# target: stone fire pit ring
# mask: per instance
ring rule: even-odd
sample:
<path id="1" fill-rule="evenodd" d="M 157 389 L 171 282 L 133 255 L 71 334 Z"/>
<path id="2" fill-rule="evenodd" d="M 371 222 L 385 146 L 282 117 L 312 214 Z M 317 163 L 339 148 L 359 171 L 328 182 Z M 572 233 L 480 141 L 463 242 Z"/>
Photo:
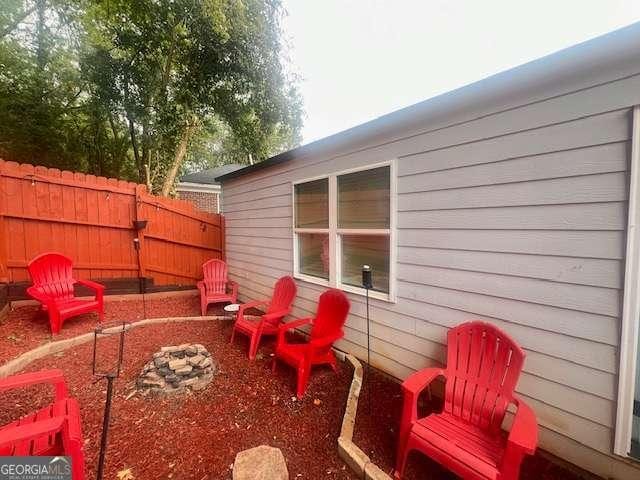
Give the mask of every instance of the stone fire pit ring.
<path id="1" fill-rule="evenodd" d="M 183 393 L 187 390 L 197 391 L 206 388 L 220 368 L 218 364 L 202 344 L 180 344 L 182 345 L 167 346 L 163 347 L 157 352 L 153 354 L 153 358 L 145 364 L 137 381 L 137 388 L 144 394 L 155 393 L 166 394 Z"/>

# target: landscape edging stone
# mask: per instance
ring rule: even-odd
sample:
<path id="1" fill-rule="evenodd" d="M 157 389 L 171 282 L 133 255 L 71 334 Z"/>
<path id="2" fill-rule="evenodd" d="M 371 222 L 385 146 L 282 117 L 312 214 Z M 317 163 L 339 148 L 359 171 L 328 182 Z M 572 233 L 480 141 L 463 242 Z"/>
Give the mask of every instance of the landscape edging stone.
<path id="1" fill-rule="evenodd" d="M 19 372 L 32 362 L 39 359 L 52 354 L 58 353 L 72 347 L 86 343 L 93 339 L 94 332 L 88 332 L 78 336 L 56 341 L 49 342 L 26 352 L 0 366 L 0 378 L 4 378 Z M 214 316 L 165 317 L 146 319 L 126 324 L 125 329 L 127 331 L 142 326 L 163 323 L 189 321 L 207 321 L 228 320 L 232 317 L 216 315 Z M 111 333 L 119 330 L 121 326 L 114 326 L 104 330 L 105 333 Z"/>
<path id="2" fill-rule="evenodd" d="M 353 441 L 353 436 L 357 412 L 358 402 L 362 386 L 363 376 L 363 367 L 359 360 L 351 354 L 347 354 L 345 358 L 350 362 L 353 367 L 354 372 L 345 408 L 340 436 L 338 439 L 338 450 L 340 458 L 361 478 L 367 480 L 392 480 L 392 477 L 387 474 L 372 462 L 370 458 Z"/>

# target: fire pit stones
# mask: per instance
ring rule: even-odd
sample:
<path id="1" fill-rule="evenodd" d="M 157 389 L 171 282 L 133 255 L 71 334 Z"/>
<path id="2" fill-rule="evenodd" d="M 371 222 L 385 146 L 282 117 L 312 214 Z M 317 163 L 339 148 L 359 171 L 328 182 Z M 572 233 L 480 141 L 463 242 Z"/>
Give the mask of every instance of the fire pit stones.
<path id="1" fill-rule="evenodd" d="M 210 354 L 202 344 L 180 344 L 182 345 L 162 347 L 160 351 L 153 354 L 153 359 L 145 364 L 137 381 L 137 387 L 145 392 L 162 393 L 176 393 L 185 391 L 185 389 L 202 390 L 210 383 L 214 375 L 218 370 L 218 364 L 212 359 Z"/>

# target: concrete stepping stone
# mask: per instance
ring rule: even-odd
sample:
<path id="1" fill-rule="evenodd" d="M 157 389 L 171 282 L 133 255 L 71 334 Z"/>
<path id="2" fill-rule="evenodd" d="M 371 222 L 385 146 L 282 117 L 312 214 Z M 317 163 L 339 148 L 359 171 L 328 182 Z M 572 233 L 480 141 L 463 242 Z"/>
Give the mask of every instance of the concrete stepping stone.
<path id="1" fill-rule="evenodd" d="M 284 456 L 280 449 L 264 445 L 239 452 L 235 458 L 233 469 L 233 480 L 288 480 L 289 476 Z"/>

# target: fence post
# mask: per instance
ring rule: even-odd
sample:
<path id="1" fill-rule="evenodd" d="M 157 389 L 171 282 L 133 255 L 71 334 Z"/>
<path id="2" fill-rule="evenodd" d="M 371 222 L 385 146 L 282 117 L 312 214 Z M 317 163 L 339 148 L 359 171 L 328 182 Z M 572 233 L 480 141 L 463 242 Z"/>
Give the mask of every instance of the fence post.
<path id="1" fill-rule="evenodd" d="M 144 246 L 145 242 L 144 237 L 144 228 L 138 229 L 134 228 L 134 234 L 138 239 L 137 257 L 138 263 L 138 274 L 140 281 L 145 283 L 143 288 L 141 282 L 141 293 L 144 293 L 143 289 L 146 289 L 146 275 L 145 252 Z M 135 221 L 148 220 L 141 218 L 141 203 L 143 202 L 142 197 L 146 188 L 144 185 L 138 184 L 135 191 Z"/>
<path id="2" fill-rule="evenodd" d="M 6 221 L 4 216 L 5 210 L 4 202 L 5 190 L 3 170 L 4 161 L 0 160 L 0 283 L 8 283 L 8 269 L 7 246 L 7 242 L 9 241 L 6 228 Z"/>
<path id="3" fill-rule="evenodd" d="M 221 253 L 221 259 L 226 262 L 226 221 L 224 215 L 218 214 L 220 222 L 220 233 L 221 237 L 220 241 Z"/>

